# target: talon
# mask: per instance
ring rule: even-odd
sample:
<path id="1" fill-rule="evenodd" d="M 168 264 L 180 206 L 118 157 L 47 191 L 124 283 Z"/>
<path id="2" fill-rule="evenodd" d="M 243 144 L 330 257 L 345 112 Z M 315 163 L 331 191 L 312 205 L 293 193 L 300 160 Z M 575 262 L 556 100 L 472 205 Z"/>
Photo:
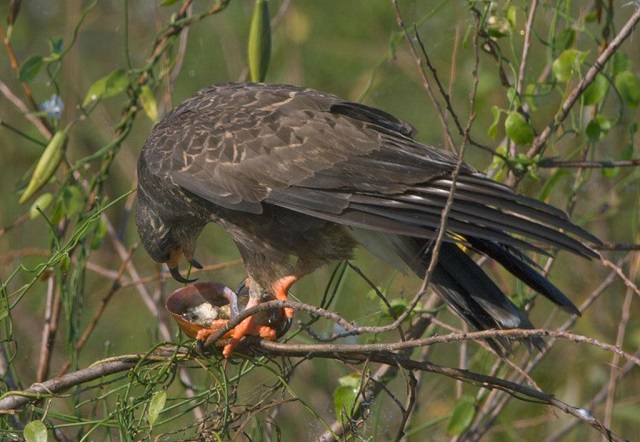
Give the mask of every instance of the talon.
<path id="1" fill-rule="evenodd" d="M 233 330 L 233 335 L 230 340 L 225 346 L 223 350 L 223 355 L 225 358 L 229 358 L 241 340 L 243 338 L 248 335 L 253 335 L 262 337 L 267 339 L 274 340 L 275 338 L 275 331 L 267 326 L 261 326 L 254 323 L 254 317 L 250 316 L 244 320 L 237 326 Z"/>
<path id="2" fill-rule="evenodd" d="M 286 334 L 289 330 L 290 329 L 293 322 L 292 318 L 288 317 L 287 316 L 285 324 L 283 328 L 277 332 L 275 338 L 278 339 Z"/>
<path id="3" fill-rule="evenodd" d="M 182 248 L 177 248 L 170 251 L 168 263 L 167 264 L 171 275 L 177 281 L 185 284 L 190 283 L 197 281 L 197 278 L 193 279 L 189 279 L 185 278 L 180 274 L 179 267 L 180 259 L 184 252 Z M 191 264 L 193 266 L 197 268 L 202 268 L 192 257 L 187 259 Z M 194 265 L 192 261 L 193 261 L 199 266 Z"/>
<path id="4" fill-rule="evenodd" d="M 201 270 L 202 268 L 203 270 L 203 265 L 198 262 L 195 258 L 191 257 L 190 256 L 187 260 L 193 267 Z"/>
<path id="5" fill-rule="evenodd" d="M 180 273 L 177 265 L 176 266 L 170 267 L 169 268 L 170 273 L 174 279 L 178 281 L 179 282 L 187 284 L 187 283 L 191 283 L 197 281 L 197 278 L 191 279 L 184 278 Z"/>

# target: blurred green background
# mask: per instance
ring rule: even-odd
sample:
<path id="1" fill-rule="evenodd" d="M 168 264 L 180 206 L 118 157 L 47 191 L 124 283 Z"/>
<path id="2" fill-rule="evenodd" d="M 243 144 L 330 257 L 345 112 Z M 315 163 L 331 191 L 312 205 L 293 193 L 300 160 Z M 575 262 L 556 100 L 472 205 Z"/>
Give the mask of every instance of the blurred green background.
<path id="1" fill-rule="evenodd" d="M 103 212 L 114 231 L 107 234 L 104 220 L 70 253 L 70 270 L 45 265 L 59 248 L 53 234 L 64 245 L 87 219 L 95 200 L 101 208 L 135 187 L 136 160 L 154 122 L 140 108 L 121 143 L 113 146 L 123 110 L 143 82 L 152 90 L 160 115 L 210 83 L 247 79 L 246 48 L 254 2 L 232 0 L 224 10 L 187 27 L 140 81 L 157 38 L 183 3 L 161 6 L 155 1 L 47 1 L 23 1 L 12 29 L 0 60 L 0 130 L 2 207 L 0 211 L 0 277 L 3 283 L 3 353 L 19 386 L 26 387 L 38 379 L 47 295 L 60 294 L 62 314 L 46 375 L 50 379 L 66 364 L 80 369 L 101 358 L 129 353 L 143 353 L 164 339 L 157 322 L 169 325 L 173 338 L 180 339 L 163 309 L 163 297 L 180 286 L 172 279 L 157 280 L 161 269 L 138 247 L 130 258 L 159 313 L 154 313 L 142 299 L 137 278 L 127 270 L 84 348 L 74 348 L 124 263 L 117 247 L 129 248 L 138 242 L 130 211 L 133 196 L 127 196 Z M 399 28 L 391 0 L 271 1 L 272 56 L 265 81 L 307 86 L 383 109 L 415 125 L 422 142 L 445 148 L 443 130 L 423 86 L 420 71 Z M 528 2 L 398 1 L 399 7 L 414 44 L 422 41 L 464 127 L 470 114 L 469 100 L 474 78 L 474 20 L 470 5 L 478 9 L 503 60 L 498 65 L 493 54 L 481 50 L 472 139 L 495 149 L 505 144 L 504 115 L 515 108 L 508 88 L 500 82 L 500 68 L 513 83 L 521 57 Z M 621 1 L 612 1 L 613 15 L 602 2 L 539 2 L 524 84 L 540 87 L 527 101 L 534 129 L 539 132 L 550 123 L 565 95 L 598 56 L 603 35 L 615 36 L 636 7 Z M 529 169 L 518 189 L 572 212 L 570 218 L 609 244 L 638 244 L 638 168 L 581 169 L 556 167 Z M 638 158 L 637 110 L 611 89 L 595 106 L 576 106 L 551 139 L 543 155 L 563 160 L 617 160 Z M 53 181 L 37 194 L 51 191 L 57 200 L 44 213 L 55 219 L 55 210 L 64 212 L 52 227 L 41 217 L 27 217 L 34 198 L 18 205 L 19 195 L 48 138 L 26 116 L 37 117 L 8 54 L 12 52 L 20 64 L 33 55 L 49 57 L 51 40 L 70 46 L 60 62 L 46 60 L 38 72 L 25 81 L 38 105 L 58 94 L 65 106 L 59 121 L 44 118 L 53 129 L 71 124 L 65 160 Z M 313 359 L 298 366 L 282 399 L 299 398 L 282 406 L 273 418 L 285 438 L 315 439 L 336 418 L 333 405 L 339 377 L 355 373 L 349 364 Z M 585 406 L 611 379 L 612 354 L 591 346 L 561 340 L 531 375 L 541 389 L 575 406 Z M 635 354 L 640 344 L 638 296 L 629 294 L 620 278 L 614 277 L 572 330 Z M 447 436 L 447 420 L 461 393 L 476 395 L 479 388 L 459 385 L 443 376 L 422 374 L 416 406 L 407 426 L 409 440 L 445 440 Z M 542 440 L 573 420 L 543 407 L 512 399 L 487 436 L 487 440 Z M 580 306 L 612 272 L 601 263 L 560 253 L 551 268 L 550 279 Z M 389 321 L 367 283 L 348 270 L 331 309 L 364 326 Z M 390 394 L 406 402 L 406 378 L 399 376 L 371 406 L 357 438 L 381 440 L 396 436 L 401 415 Z M 619 381 L 614 398 L 612 430 L 632 438 L 640 424 L 640 377 L 637 366 Z M 421 284 L 360 252 L 354 262 L 391 298 L 411 299 Z M 227 264 L 240 258 L 231 241 L 217 226 L 209 226 L 201 237 L 197 258 L 203 265 Z M 549 68 L 561 51 L 560 34 L 572 36 L 566 47 L 586 52 L 584 63 L 569 83 L 555 82 Z M 82 106 L 93 83 L 117 69 L 125 70 L 131 86 L 90 106 Z M 294 287 L 293 294 L 304 302 L 319 305 L 333 268 L 319 270 Z M 506 169 L 484 149 L 469 145 L 464 159 L 478 169 L 507 180 Z M 261 399 L 261 386 L 275 382 L 274 373 L 265 369 L 238 385 L 241 404 Z M 245 277 L 241 264 L 197 274 L 201 281 L 220 281 L 233 287 Z M 537 302 L 530 314 L 533 324 L 555 328 L 568 318 L 556 314 L 547 302 Z M 448 366 L 461 367 L 459 344 L 434 346 L 428 360 Z M 520 303 L 532 293 L 487 263 L 499 285 Z M 637 254 L 621 248 L 604 253 L 612 262 L 627 257 L 621 271 L 637 282 Z M 471 352 L 464 362 L 477 371 L 488 372 L 496 357 L 470 343 Z M 619 48 L 630 71 L 639 74 L 640 44 L 636 34 Z M 249 437 L 268 440 L 267 417 L 256 412 L 245 429 Z M 606 117 L 612 127 L 594 138 L 584 133 L 595 112 Z M 566 439 L 599 440 L 599 434 L 582 423 Z M 167 425 L 188 428 L 176 441 L 189 434 L 192 415 L 183 411 Z M 53 401 L 57 414 L 82 415 L 85 409 Z M 107 415 L 114 401 L 95 399 L 94 416 Z M 494 121 L 493 106 L 503 109 L 495 138 L 486 133 Z M 215 2 L 196 0 L 190 15 L 207 11 Z M 97 152 L 98 156 L 78 168 L 73 178 L 67 168 Z M 438 319 L 460 328 L 459 320 L 444 310 Z M 333 331 L 332 325 L 321 321 L 313 330 L 325 336 Z M 210 379 L 195 368 L 190 374 L 205 387 Z M 396 339 L 388 336 L 361 336 L 356 342 Z M 1 2 L 3 21 L 16 2 Z M 184 392 L 174 383 L 169 391 L 176 401 Z M 600 402 L 593 413 L 604 420 L 605 402 Z M 462 139 L 448 116 L 448 124 L 457 143 Z M 160 424 L 148 437 L 170 431 Z M 613 84 L 615 72 L 610 64 L 605 70 Z M 78 419 L 69 434 L 82 433 Z M 529 147 L 517 146 L 516 153 L 525 154 Z M 91 193 L 82 184 L 94 180 Z M 3 430 L 10 434 L 11 424 L 5 420 Z M 300 335 L 301 342 L 311 342 L 310 336 Z"/>

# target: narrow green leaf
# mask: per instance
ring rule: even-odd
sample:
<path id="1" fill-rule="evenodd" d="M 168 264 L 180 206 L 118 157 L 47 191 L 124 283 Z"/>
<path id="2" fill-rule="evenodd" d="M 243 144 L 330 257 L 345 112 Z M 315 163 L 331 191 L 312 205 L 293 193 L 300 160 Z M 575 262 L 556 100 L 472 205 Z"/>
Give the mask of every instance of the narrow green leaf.
<path id="1" fill-rule="evenodd" d="M 147 85 L 143 85 L 140 90 L 139 100 L 146 114 L 151 121 L 155 123 L 158 121 L 158 112 L 157 103 L 152 91 Z"/>
<path id="2" fill-rule="evenodd" d="M 169 6 L 177 3 L 181 0 L 163 0 L 160 4 L 160 6 L 164 7 L 165 6 Z"/>
<path id="3" fill-rule="evenodd" d="M 252 82 L 262 82 L 265 78 L 270 58 L 271 46 L 270 17 L 267 0 L 256 0 L 254 8 L 249 36 L 248 51 L 250 77 Z"/>
<path id="4" fill-rule="evenodd" d="M 151 427 L 154 425 L 165 406 L 167 395 L 165 391 L 160 391 L 155 393 L 151 399 L 149 404 L 148 415 L 148 420 Z"/>
<path id="5" fill-rule="evenodd" d="M 103 98 L 108 98 L 116 95 L 124 91 L 129 87 L 130 81 L 126 72 L 122 69 L 118 69 L 105 76 L 95 81 L 90 87 L 83 102 L 83 106 L 86 106 L 93 101 Z"/>
<path id="6" fill-rule="evenodd" d="M 537 85 L 532 83 L 527 85 L 525 91 L 524 99 L 526 103 L 530 108 L 530 110 L 534 111 L 538 108 L 537 104 L 538 98 Z"/>
<path id="7" fill-rule="evenodd" d="M 634 73 L 628 70 L 619 73 L 615 78 L 615 85 L 623 100 L 629 107 L 634 109 L 640 105 L 640 82 Z"/>
<path id="8" fill-rule="evenodd" d="M 548 201 L 552 192 L 560 179 L 567 174 L 566 169 L 560 168 L 547 179 L 539 193 L 537 198 L 541 201 Z"/>
<path id="9" fill-rule="evenodd" d="M 471 423 L 475 415 L 476 410 L 475 403 L 473 398 L 465 395 L 458 400 L 453 410 L 447 426 L 447 433 L 452 436 L 460 435 Z"/>
<path id="10" fill-rule="evenodd" d="M 100 99 L 104 95 L 105 85 L 108 77 L 102 77 L 94 82 L 89 88 L 86 95 L 82 105 L 84 107 L 93 101 Z"/>
<path id="11" fill-rule="evenodd" d="M 525 145 L 531 143 L 534 137 L 534 132 L 531 126 L 520 113 L 514 111 L 510 112 L 505 121 L 505 128 L 507 136 L 515 143 L 518 145 Z"/>
<path id="12" fill-rule="evenodd" d="M 500 110 L 496 105 L 492 106 L 491 110 L 493 117 L 493 121 L 491 125 L 488 129 L 487 134 L 490 138 L 495 139 L 498 133 L 498 127 L 500 119 Z"/>
<path id="13" fill-rule="evenodd" d="M 19 70 L 19 77 L 22 82 L 29 82 L 36 76 L 43 64 L 43 57 L 36 55 L 31 55 L 20 65 Z"/>
<path id="14" fill-rule="evenodd" d="M 514 6 L 509 6 L 505 15 L 506 19 L 509 23 L 512 29 L 516 28 L 517 22 L 517 8 Z"/>
<path id="15" fill-rule="evenodd" d="M 605 76 L 601 74 L 597 74 L 594 80 L 587 88 L 582 96 L 584 105 L 593 105 L 601 103 L 604 99 L 608 91 L 609 87 L 609 83 Z"/>
<path id="16" fill-rule="evenodd" d="M 24 429 L 24 437 L 27 442 L 47 442 L 47 429 L 43 422 L 39 420 L 35 420 L 27 424 Z"/>
<path id="17" fill-rule="evenodd" d="M 573 44 L 575 40 L 576 32 L 570 28 L 566 28 L 560 32 L 556 37 L 555 42 L 555 49 L 560 52 L 569 49 Z"/>
<path id="18" fill-rule="evenodd" d="M 116 95 L 122 92 L 126 91 L 130 84 L 130 80 L 129 77 L 125 71 L 121 69 L 117 69 L 110 74 L 107 78 L 104 91 L 103 98 L 108 98 Z"/>

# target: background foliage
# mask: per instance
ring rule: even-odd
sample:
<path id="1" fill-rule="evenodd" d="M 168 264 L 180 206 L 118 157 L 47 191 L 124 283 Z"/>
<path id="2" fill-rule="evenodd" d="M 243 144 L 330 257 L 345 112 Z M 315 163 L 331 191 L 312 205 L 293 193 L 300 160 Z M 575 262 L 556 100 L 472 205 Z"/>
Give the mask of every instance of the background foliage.
<path id="1" fill-rule="evenodd" d="M 247 48 L 253 1 L 18 1 L 1 3 L 3 49 L 0 61 L 0 129 L 2 205 L 0 212 L 0 334 L 1 408 L 17 411 L 0 415 L 0 432 L 7 438 L 77 440 L 290 439 L 386 439 L 525 440 L 599 440 L 604 427 L 627 438 L 635 437 L 640 421 L 638 264 L 638 126 L 640 43 L 631 30 L 640 15 L 637 1 L 439 1 L 343 0 L 271 1 L 271 58 L 265 81 L 304 85 L 384 109 L 416 125 L 421 141 L 451 149 L 465 147 L 465 160 L 496 178 L 568 211 L 572 220 L 604 240 L 603 261 L 588 261 L 563 253 L 551 258 L 533 257 L 585 313 L 576 321 L 542 301 L 529 311 L 533 322 L 551 334 L 549 351 L 532 355 L 519 348 L 508 362 L 500 360 L 484 345 L 455 333 L 447 342 L 402 350 L 393 346 L 410 337 L 442 335 L 465 327 L 426 293 L 412 312 L 405 310 L 422 284 L 362 254 L 354 262 L 315 272 L 293 288 L 296 298 L 315 307 L 321 305 L 360 327 L 358 334 L 330 342 L 326 338 L 345 330 L 322 315 L 299 312 L 287 345 L 263 344 L 260 353 L 223 362 L 217 354 L 201 355 L 177 330 L 162 306 L 167 295 L 179 286 L 140 249 L 131 216 L 137 155 L 156 118 L 207 84 L 247 78 Z M 198 260 L 207 266 L 197 277 L 234 286 L 245 275 L 229 237 L 213 225 L 201 237 Z M 486 262 L 497 282 L 522 306 L 533 307 L 535 294 Z M 399 326 L 383 328 L 404 312 L 406 318 Z M 361 344 L 350 354 L 339 344 Z M 300 345 L 321 344 L 316 353 Z M 25 389 L 26 399 L 7 392 Z"/>

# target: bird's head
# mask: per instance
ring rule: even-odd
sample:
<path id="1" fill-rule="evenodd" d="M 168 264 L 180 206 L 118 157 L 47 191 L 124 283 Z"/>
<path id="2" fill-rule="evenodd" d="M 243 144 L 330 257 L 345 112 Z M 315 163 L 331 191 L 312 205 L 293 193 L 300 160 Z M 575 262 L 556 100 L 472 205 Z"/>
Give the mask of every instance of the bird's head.
<path id="1" fill-rule="evenodd" d="M 193 257 L 196 246 L 197 239 L 204 226 L 203 222 L 191 218 L 177 217 L 170 211 L 147 197 L 146 193 L 139 188 L 135 216 L 136 225 L 142 244 L 149 255 L 157 262 L 167 264 L 172 277 L 182 283 L 188 283 L 196 281 L 196 279 L 186 279 L 180 274 L 179 267 L 180 261 L 183 256 L 192 266 L 199 269 L 204 268 Z"/>

